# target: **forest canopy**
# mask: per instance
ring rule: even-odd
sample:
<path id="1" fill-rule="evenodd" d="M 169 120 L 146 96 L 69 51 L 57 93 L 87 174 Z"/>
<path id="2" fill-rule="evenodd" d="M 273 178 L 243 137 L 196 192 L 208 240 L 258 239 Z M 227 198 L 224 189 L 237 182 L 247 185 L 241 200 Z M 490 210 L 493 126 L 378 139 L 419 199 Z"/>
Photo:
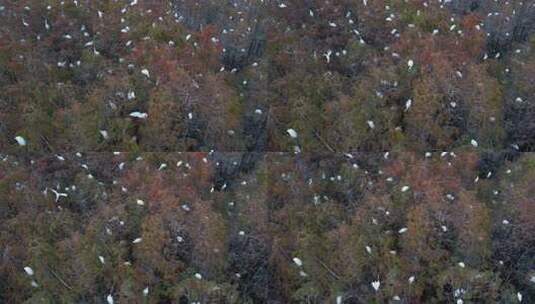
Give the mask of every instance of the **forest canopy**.
<path id="1" fill-rule="evenodd" d="M 0 303 L 438 303 L 535 303 L 535 0 L 179 0 L 157 1 L 131 0 L 0 0 Z"/>

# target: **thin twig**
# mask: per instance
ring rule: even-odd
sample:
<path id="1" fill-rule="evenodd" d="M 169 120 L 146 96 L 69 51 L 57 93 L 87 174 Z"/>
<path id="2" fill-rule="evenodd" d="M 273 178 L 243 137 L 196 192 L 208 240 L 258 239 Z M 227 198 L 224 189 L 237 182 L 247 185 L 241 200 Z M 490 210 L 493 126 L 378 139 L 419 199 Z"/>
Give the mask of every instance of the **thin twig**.
<path id="1" fill-rule="evenodd" d="M 49 267 L 48 266 L 48 270 L 52 273 L 54 277 L 60 281 L 67 289 L 72 290 L 72 287 L 70 286 L 62 279 Z"/>
<path id="2" fill-rule="evenodd" d="M 319 134 L 315 129 L 314 134 L 316 138 L 318 138 L 321 143 L 329 150 L 333 153 L 335 153 L 336 152 Z"/>
<path id="3" fill-rule="evenodd" d="M 318 258 L 316 258 L 318 262 L 319 262 L 321 266 L 325 268 L 335 279 L 340 280 L 340 277 L 331 269 L 322 261 Z"/>

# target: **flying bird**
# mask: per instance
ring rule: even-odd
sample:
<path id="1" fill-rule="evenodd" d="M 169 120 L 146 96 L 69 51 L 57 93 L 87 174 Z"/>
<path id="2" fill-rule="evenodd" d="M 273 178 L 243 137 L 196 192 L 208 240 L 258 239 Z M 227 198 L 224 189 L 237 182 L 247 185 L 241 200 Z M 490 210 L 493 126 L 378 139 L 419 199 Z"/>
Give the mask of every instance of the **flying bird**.
<path id="1" fill-rule="evenodd" d="M 55 194 L 55 197 L 56 195 L 55 202 L 58 202 L 61 197 L 68 197 L 68 194 L 66 193 L 57 192 L 57 191 L 53 189 L 49 189 Z M 45 190 L 46 192 L 46 189 Z"/>

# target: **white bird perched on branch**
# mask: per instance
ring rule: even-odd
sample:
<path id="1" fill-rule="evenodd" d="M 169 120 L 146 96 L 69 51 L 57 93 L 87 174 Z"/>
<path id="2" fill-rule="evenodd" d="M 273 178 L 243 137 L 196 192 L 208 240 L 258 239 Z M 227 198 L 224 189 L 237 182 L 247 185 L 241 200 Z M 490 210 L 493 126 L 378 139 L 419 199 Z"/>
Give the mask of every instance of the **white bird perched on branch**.
<path id="1" fill-rule="evenodd" d="M 142 69 L 141 73 L 147 77 L 148 78 L 150 78 L 150 74 L 148 69 Z"/>
<path id="2" fill-rule="evenodd" d="M 130 100 L 135 99 L 136 96 L 134 90 L 133 92 L 132 90 L 128 92 L 127 95 L 127 99 Z"/>
<path id="3" fill-rule="evenodd" d="M 408 69 L 410 70 L 412 69 L 414 65 L 414 61 L 410 59 L 409 61 L 408 59 L 407 66 L 408 64 Z"/>
<path id="4" fill-rule="evenodd" d="M 25 146 L 27 142 L 26 141 L 22 136 L 17 136 L 13 139 L 15 139 L 19 145 L 20 146 Z"/>
<path id="5" fill-rule="evenodd" d="M 294 256 L 293 261 L 298 267 L 301 267 L 303 265 L 302 260 L 297 257 L 295 257 Z"/>
<path id="6" fill-rule="evenodd" d="M 143 112 L 135 111 L 133 112 L 132 112 L 128 115 L 131 117 L 142 119 L 146 119 L 148 118 L 148 114 Z"/>
<path id="7" fill-rule="evenodd" d="M 109 294 L 106 299 L 107 299 L 107 303 L 110 304 L 114 304 L 114 302 L 113 298 L 111 294 Z"/>
<path id="8" fill-rule="evenodd" d="M 373 281 L 371 284 L 375 291 L 379 291 L 378 290 L 380 287 L 380 281 Z"/>
<path id="9" fill-rule="evenodd" d="M 107 130 L 101 130 L 99 131 L 102 136 L 104 139 L 108 139 L 109 138 L 109 134 L 108 134 Z"/>
<path id="10" fill-rule="evenodd" d="M 412 104 L 412 99 L 408 99 L 405 104 L 405 112 L 408 111 Z"/>
<path id="11" fill-rule="evenodd" d="M 322 55 L 326 58 L 328 64 L 329 62 L 330 64 L 330 59 L 332 54 L 332 50 L 328 50 L 327 52 Z"/>
<path id="12" fill-rule="evenodd" d="M 298 136 L 296 131 L 295 130 L 290 128 L 291 129 L 287 129 L 287 133 L 288 133 L 290 137 L 294 138 L 298 138 L 296 137 Z"/>
<path id="13" fill-rule="evenodd" d="M 25 265 L 24 270 L 28 276 L 33 276 L 34 274 L 34 272 L 32 268 L 28 266 L 26 266 Z"/>

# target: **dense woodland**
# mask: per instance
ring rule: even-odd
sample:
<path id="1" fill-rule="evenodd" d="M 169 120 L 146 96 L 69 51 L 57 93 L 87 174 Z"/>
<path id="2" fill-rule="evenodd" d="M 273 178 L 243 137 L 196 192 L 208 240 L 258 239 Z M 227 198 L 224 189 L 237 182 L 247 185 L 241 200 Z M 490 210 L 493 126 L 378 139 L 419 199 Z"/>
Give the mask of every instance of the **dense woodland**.
<path id="1" fill-rule="evenodd" d="M 535 21 L 535 0 L 152 0 L 0 0 L 0 303 L 339 303 L 535 303 Z"/>

